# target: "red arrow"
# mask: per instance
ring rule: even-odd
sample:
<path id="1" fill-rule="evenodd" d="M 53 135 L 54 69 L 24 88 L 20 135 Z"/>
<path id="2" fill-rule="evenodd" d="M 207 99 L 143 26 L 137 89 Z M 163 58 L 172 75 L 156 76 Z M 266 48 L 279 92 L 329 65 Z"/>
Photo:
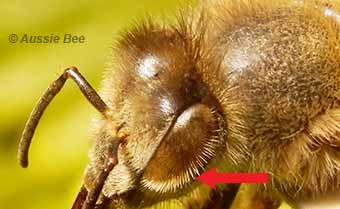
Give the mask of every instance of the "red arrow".
<path id="1" fill-rule="evenodd" d="M 269 177 L 268 173 L 218 173 L 216 172 L 216 168 L 211 168 L 211 169 L 205 172 L 196 178 L 198 179 L 198 180 L 212 188 L 215 189 L 216 184 L 227 183 L 257 183 L 266 183 L 269 181 Z"/>

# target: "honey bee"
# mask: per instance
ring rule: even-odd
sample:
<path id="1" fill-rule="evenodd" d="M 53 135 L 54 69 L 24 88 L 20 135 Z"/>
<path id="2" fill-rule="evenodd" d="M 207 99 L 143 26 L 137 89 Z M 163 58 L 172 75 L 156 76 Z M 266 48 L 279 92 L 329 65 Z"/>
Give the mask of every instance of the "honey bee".
<path id="1" fill-rule="evenodd" d="M 17 156 L 22 166 L 27 167 L 28 149 L 35 129 L 43 112 L 68 78 L 75 81 L 84 95 L 101 114 L 93 124 L 94 145 L 90 152 L 90 162 L 86 169 L 82 188 L 72 208 L 76 209 L 113 208 L 122 209 L 145 208 L 155 209 L 162 208 L 190 209 L 217 208 L 277 208 L 282 198 L 297 208 L 303 208 L 305 202 L 324 197 L 340 192 L 340 2 L 333 0 L 304 1 L 300 0 L 230 0 L 202 1 L 198 7 L 181 12 L 176 24 L 164 25 L 149 19 L 142 22 L 122 36 L 116 45 L 111 58 L 111 67 L 106 70 L 100 97 L 75 67 L 67 68 L 61 76 L 51 84 L 38 103 L 25 127 Z M 270 182 L 265 185 L 255 185 L 244 192 L 250 194 L 250 204 L 246 206 L 237 203 L 243 200 L 243 191 L 236 186 L 221 186 L 215 191 L 197 181 L 197 177 L 213 166 L 222 171 L 234 172 L 265 171 L 271 174 Z"/>

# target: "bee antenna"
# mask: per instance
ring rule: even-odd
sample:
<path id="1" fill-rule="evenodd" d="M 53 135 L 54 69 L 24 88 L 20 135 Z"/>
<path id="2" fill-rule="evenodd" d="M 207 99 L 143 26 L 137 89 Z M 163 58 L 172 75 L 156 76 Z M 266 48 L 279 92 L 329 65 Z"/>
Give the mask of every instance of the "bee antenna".
<path id="1" fill-rule="evenodd" d="M 96 92 L 87 81 L 81 74 L 76 67 L 71 67 L 64 70 L 63 74 L 57 79 L 53 82 L 52 82 L 48 88 L 40 98 L 38 102 L 35 107 L 31 113 L 29 118 L 26 124 L 20 141 L 17 155 L 19 163 L 22 167 L 28 167 L 28 154 L 30 145 L 35 131 L 41 117 L 43 113 L 49 104 L 62 88 L 68 78 L 71 78 L 78 86 L 83 94 L 94 107 L 106 118 L 106 114 L 107 106 Z"/>

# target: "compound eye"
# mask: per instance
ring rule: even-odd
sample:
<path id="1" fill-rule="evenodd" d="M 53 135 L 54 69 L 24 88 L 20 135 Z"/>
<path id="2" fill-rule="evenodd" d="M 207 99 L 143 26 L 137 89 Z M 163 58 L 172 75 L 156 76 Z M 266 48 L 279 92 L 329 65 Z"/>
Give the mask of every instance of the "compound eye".
<path id="1" fill-rule="evenodd" d="M 221 142 L 217 134 L 219 129 L 215 114 L 207 105 L 197 104 L 190 107 L 180 114 L 170 132 L 163 140 L 147 166 L 142 177 L 142 185 L 148 189 L 162 193 L 173 192 L 177 189 L 183 187 L 201 173 L 214 156 Z"/>

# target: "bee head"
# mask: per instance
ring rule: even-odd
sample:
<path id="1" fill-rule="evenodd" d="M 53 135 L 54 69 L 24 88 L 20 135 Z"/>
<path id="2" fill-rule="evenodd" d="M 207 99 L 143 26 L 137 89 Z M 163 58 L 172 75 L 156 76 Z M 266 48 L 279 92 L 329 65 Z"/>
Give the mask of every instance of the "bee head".
<path id="1" fill-rule="evenodd" d="M 145 24 L 136 28 L 126 35 L 115 49 L 113 56 L 113 65 L 106 73 L 103 90 L 104 99 L 110 109 L 110 122 L 123 124 L 121 130 L 129 135 L 119 149 L 119 164 L 111 173 L 107 181 L 112 187 L 105 190 L 112 195 L 118 184 L 122 184 L 123 180 L 118 180 L 123 178 L 132 184 L 139 185 L 144 189 L 158 193 L 173 193 L 188 186 L 199 175 L 207 168 L 223 143 L 224 122 L 217 100 L 202 80 L 200 73 L 199 56 L 189 37 L 177 30 L 170 28 L 164 28 L 149 24 Z M 97 138 L 108 135 L 106 129 L 101 126 L 96 133 Z M 103 160 L 96 160 L 95 164 L 102 164 Z M 99 144 L 95 149 L 100 150 L 103 146 Z M 121 165 L 123 170 L 118 171 Z"/>

